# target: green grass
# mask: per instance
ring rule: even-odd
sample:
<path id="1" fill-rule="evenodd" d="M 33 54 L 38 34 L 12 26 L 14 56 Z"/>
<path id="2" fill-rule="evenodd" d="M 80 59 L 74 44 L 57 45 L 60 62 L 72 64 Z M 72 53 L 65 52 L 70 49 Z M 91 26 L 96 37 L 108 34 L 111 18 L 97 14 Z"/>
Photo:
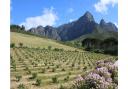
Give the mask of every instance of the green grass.
<path id="1" fill-rule="evenodd" d="M 58 48 L 66 50 L 74 51 L 75 50 L 80 50 L 78 49 L 73 47 L 67 46 L 55 41 L 56 40 L 53 40 L 45 38 L 38 37 L 30 35 L 20 33 L 12 32 L 11 33 L 11 43 L 15 43 L 15 44 L 17 47 L 19 43 L 23 43 L 24 46 L 35 48 L 49 48 L 47 47 L 51 46 L 53 50 L 53 48 Z"/>

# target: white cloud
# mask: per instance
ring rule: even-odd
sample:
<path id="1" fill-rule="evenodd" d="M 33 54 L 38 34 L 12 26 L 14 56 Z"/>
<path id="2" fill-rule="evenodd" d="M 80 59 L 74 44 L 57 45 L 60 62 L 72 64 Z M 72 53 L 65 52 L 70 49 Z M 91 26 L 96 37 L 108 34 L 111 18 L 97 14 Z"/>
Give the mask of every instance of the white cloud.
<path id="1" fill-rule="evenodd" d="M 117 27 L 118 29 L 118 24 L 119 23 L 115 22 L 114 23 Z"/>
<path id="2" fill-rule="evenodd" d="M 111 5 L 113 8 L 118 2 L 118 0 L 98 0 L 100 1 L 95 4 L 94 5 L 95 8 L 97 12 L 103 13 L 107 13 L 107 11 L 109 7 L 107 7 Z"/>
<path id="3" fill-rule="evenodd" d="M 71 22 L 75 21 L 75 19 L 70 19 L 69 22 Z"/>
<path id="4" fill-rule="evenodd" d="M 72 22 L 73 20 L 74 19 L 70 19 L 69 22 Z"/>
<path id="5" fill-rule="evenodd" d="M 39 25 L 45 26 L 48 25 L 52 26 L 56 24 L 56 22 L 58 19 L 58 17 L 56 13 L 55 12 L 53 7 L 49 8 L 51 9 L 47 8 L 46 7 L 43 11 L 43 14 L 39 16 L 31 17 L 26 18 L 25 22 L 23 22 L 19 25 L 23 25 L 28 29 L 29 29 L 33 27 L 37 27 Z"/>
<path id="6" fill-rule="evenodd" d="M 68 13 L 70 13 L 74 12 L 74 9 L 73 8 L 69 8 L 68 11 Z"/>

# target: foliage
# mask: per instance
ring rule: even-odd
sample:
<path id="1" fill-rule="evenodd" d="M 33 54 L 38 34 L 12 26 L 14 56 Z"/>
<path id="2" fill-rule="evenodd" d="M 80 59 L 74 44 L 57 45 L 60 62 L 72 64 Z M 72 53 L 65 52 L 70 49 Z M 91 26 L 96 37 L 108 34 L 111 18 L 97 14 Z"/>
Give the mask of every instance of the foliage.
<path id="1" fill-rule="evenodd" d="M 23 43 L 19 43 L 19 47 L 23 47 Z"/>
<path id="2" fill-rule="evenodd" d="M 82 76 L 78 76 L 78 77 L 75 82 L 72 88 L 75 89 L 113 89 L 117 88 L 118 84 L 118 76 L 117 76 L 118 74 L 117 69 L 117 65 L 114 64 L 114 63 L 107 60 L 108 61 L 99 61 L 98 60 L 96 69 L 89 73 L 87 74 L 89 75 Z"/>
<path id="3" fill-rule="evenodd" d="M 41 85 L 42 81 L 42 80 L 38 78 L 36 81 L 36 85 L 39 86 Z"/>
<path id="4" fill-rule="evenodd" d="M 23 77 L 21 75 L 17 75 L 15 76 L 17 80 L 18 83 L 21 79 Z"/>
<path id="5" fill-rule="evenodd" d="M 63 71 L 65 71 L 64 67 L 62 70 Z"/>
<path id="6" fill-rule="evenodd" d="M 15 43 L 11 43 L 10 46 L 12 48 L 16 47 L 15 46 Z"/>
<path id="7" fill-rule="evenodd" d="M 26 89 L 24 85 L 23 84 L 19 84 L 18 89 Z"/>
<path id="8" fill-rule="evenodd" d="M 52 48 L 52 46 L 48 46 L 48 50 L 51 50 Z"/>
<path id="9" fill-rule="evenodd" d="M 54 83 L 58 83 L 58 80 L 56 76 L 55 75 L 52 79 L 53 84 Z"/>
<path id="10" fill-rule="evenodd" d="M 69 76 L 68 76 L 64 78 L 64 81 L 68 81 L 69 80 Z"/>
<path id="11" fill-rule="evenodd" d="M 52 49 L 55 51 L 64 51 L 64 49 L 56 48 Z"/>
<path id="12" fill-rule="evenodd" d="M 42 70 L 42 73 L 46 73 L 44 72 L 46 71 L 44 67 Z"/>
<path id="13" fill-rule="evenodd" d="M 54 68 L 52 68 L 52 72 L 55 72 L 56 69 Z"/>
<path id="14" fill-rule="evenodd" d="M 87 66 L 84 66 L 83 71 L 86 71 L 87 70 Z"/>
<path id="15" fill-rule="evenodd" d="M 60 85 L 59 89 L 65 89 L 67 88 L 62 85 Z"/>
<path id="16" fill-rule="evenodd" d="M 31 79 L 35 79 L 37 77 L 37 73 L 32 73 L 32 75 Z"/>
<path id="17" fill-rule="evenodd" d="M 82 46 L 85 47 L 85 50 L 90 51 L 92 51 L 98 53 L 102 53 L 116 55 L 118 54 L 118 42 L 116 38 L 113 38 L 112 37 L 102 40 L 95 38 L 87 38 L 82 41 Z"/>

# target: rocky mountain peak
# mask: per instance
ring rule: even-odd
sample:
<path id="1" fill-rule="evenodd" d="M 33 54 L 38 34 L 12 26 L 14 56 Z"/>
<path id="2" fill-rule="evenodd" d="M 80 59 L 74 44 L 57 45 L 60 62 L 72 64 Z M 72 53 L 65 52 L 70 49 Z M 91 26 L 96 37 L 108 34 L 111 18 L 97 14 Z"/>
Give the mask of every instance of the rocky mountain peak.
<path id="1" fill-rule="evenodd" d="M 90 21 L 88 22 L 94 21 L 94 18 L 92 14 L 88 11 L 79 19 L 87 22 Z"/>
<path id="2" fill-rule="evenodd" d="M 40 30 L 44 30 L 44 27 L 40 25 L 40 27 L 39 25 L 36 29 Z"/>
<path id="3" fill-rule="evenodd" d="M 100 24 L 102 26 L 106 24 L 105 20 L 103 19 L 101 19 Z"/>

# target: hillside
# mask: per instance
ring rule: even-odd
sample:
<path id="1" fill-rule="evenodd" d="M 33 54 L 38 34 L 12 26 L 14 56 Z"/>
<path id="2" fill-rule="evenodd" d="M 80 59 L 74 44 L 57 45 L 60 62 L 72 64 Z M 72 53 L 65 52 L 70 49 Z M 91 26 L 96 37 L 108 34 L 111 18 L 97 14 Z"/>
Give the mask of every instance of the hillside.
<path id="1" fill-rule="evenodd" d="M 73 42 L 80 42 L 87 38 L 95 38 L 101 40 L 102 40 L 112 37 L 116 39 L 118 39 L 118 32 L 114 32 L 110 31 L 109 32 L 101 33 L 95 33 L 83 35 L 78 38 L 75 38 L 77 39 L 70 41 Z"/>
<path id="2" fill-rule="evenodd" d="M 42 38 L 30 35 L 19 33 L 15 32 L 11 32 L 11 43 L 15 43 L 15 44 L 17 47 L 19 43 L 23 43 L 24 46 L 38 48 L 38 47 L 43 48 L 48 48 L 48 46 L 52 46 L 52 48 L 58 48 L 66 50 L 70 50 L 73 51 L 77 49 L 75 48 L 61 44 L 57 42 L 54 40 L 49 39 L 45 38 Z M 77 50 L 79 50 L 78 48 Z"/>

